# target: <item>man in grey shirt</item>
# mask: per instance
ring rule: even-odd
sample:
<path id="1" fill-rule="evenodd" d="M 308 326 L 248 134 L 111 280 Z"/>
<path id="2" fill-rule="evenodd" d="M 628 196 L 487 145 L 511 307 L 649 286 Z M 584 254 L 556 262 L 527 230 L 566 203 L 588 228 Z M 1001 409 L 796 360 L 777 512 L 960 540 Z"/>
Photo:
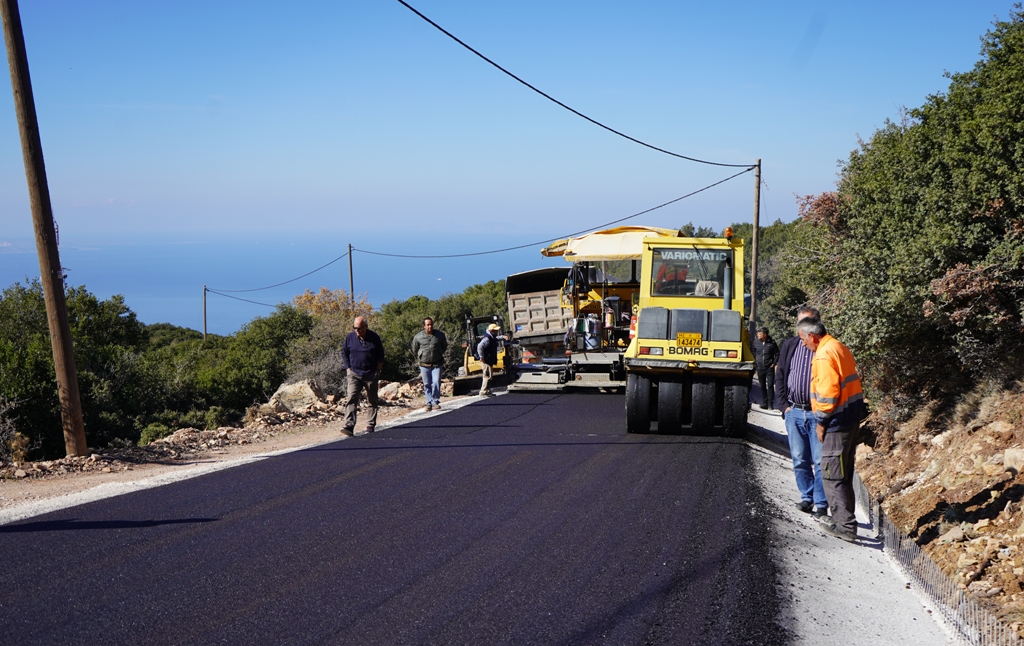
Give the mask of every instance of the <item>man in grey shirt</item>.
<path id="1" fill-rule="evenodd" d="M 426 410 L 429 411 L 440 408 L 441 384 L 441 378 L 444 361 L 444 355 L 448 345 L 446 337 L 441 331 L 434 329 L 432 318 L 428 317 L 423 320 L 423 329 L 414 336 L 412 343 L 412 350 L 418 362 L 427 402 Z"/>

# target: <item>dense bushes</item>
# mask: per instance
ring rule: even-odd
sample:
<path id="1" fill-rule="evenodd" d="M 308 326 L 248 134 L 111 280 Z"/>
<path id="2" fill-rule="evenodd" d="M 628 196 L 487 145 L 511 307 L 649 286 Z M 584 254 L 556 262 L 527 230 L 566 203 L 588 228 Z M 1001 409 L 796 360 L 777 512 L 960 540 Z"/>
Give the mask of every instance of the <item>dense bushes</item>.
<path id="1" fill-rule="evenodd" d="M 118 295 L 102 302 L 81 286 L 67 289 L 67 303 L 87 438 L 90 446 L 102 446 L 155 438 L 187 425 L 196 426 L 216 425 L 239 419 L 246 407 L 272 393 L 285 377 L 285 353 L 290 344 L 309 333 L 313 317 L 285 305 L 268 317 L 257 318 L 232 337 L 211 336 L 204 342 L 198 332 L 164 324 L 144 326 Z M 5 429 L 13 427 L 16 437 L 6 437 L 0 449 L 1 457 L 12 456 L 16 446 L 26 445 L 28 457 L 50 457 L 64 454 L 64 445 L 42 286 L 35 280 L 26 285 L 16 284 L 0 293 L 0 399 L 14 404 L 2 414 Z"/>
<path id="2" fill-rule="evenodd" d="M 906 417 L 920 397 L 940 398 L 965 389 L 981 378 L 1014 377 L 1021 367 L 1024 295 L 1024 14 L 1018 5 L 1007 22 L 998 22 L 983 39 L 982 58 L 971 72 L 952 75 L 947 93 L 930 96 L 922 107 L 906 111 L 900 123 L 888 123 L 852 153 L 842 168 L 836 191 L 803 199 L 800 219 L 777 259 L 784 262 L 767 304 L 768 315 L 786 312 L 803 300 L 821 306 L 829 326 L 854 351 L 873 396 L 886 402 L 895 419 Z"/>
<path id="3" fill-rule="evenodd" d="M 313 378 L 328 392 L 344 393 L 340 348 L 356 314 L 370 317 L 371 326 L 381 334 L 387 350 L 386 379 L 407 379 L 417 374 L 409 346 L 425 315 L 434 317 L 450 338 L 449 375 L 461 359 L 461 336 L 464 316 L 504 312 L 504 285 L 493 281 L 434 301 L 421 296 L 389 303 L 376 313 L 363 297 L 353 302 L 344 291 L 307 292 L 295 298 L 295 305 L 281 305 L 269 316 L 256 318 L 232 336 L 209 335 L 205 341 L 199 332 L 166 324 L 142 325 L 120 296 L 101 301 L 82 287 L 68 288 L 67 298 L 87 439 L 90 446 L 152 441 L 184 426 L 211 428 L 240 421 L 247 407 L 266 400 L 286 379 Z M 35 281 L 6 288 L 0 295 L 0 458 L 63 456 L 64 445 L 42 286 Z"/>

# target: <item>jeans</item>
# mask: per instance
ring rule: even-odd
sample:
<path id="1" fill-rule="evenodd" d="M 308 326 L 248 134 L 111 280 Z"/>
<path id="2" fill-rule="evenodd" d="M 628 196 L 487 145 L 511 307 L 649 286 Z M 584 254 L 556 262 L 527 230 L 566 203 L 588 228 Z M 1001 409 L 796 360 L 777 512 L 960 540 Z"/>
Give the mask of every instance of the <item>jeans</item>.
<path id="1" fill-rule="evenodd" d="M 825 508 L 829 507 L 824 489 L 821 468 L 822 444 L 816 435 L 816 421 L 811 411 L 806 411 L 792 406 L 785 414 L 785 422 L 797 486 L 803 501 L 812 501 L 816 508 Z"/>
<path id="2" fill-rule="evenodd" d="M 439 405 L 441 393 L 441 374 L 442 368 L 439 366 L 430 367 L 420 366 L 420 372 L 426 398 L 428 405 Z"/>

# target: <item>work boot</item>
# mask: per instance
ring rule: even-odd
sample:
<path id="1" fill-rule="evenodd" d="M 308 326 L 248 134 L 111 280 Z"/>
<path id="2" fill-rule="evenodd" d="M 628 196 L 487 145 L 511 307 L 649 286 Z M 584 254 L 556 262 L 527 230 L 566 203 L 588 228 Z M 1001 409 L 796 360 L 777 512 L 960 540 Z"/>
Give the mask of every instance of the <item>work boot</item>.
<path id="1" fill-rule="evenodd" d="M 849 532 L 840 529 L 834 525 L 822 525 L 823 532 L 851 543 L 856 542 L 857 534 L 854 532 Z"/>
<path id="2" fill-rule="evenodd" d="M 353 437 L 354 435 L 354 430 L 355 429 L 346 427 L 341 429 L 341 435 L 348 437 Z"/>
<path id="3" fill-rule="evenodd" d="M 814 506 L 812 501 L 807 500 L 803 500 L 795 505 L 796 509 L 804 513 L 812 513 Z"/>

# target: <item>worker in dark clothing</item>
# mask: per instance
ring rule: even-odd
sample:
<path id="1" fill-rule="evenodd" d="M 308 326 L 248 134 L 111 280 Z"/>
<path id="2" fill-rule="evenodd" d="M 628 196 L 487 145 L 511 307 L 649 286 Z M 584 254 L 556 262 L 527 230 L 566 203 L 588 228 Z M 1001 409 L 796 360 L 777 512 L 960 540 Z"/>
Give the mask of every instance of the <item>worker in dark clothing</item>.
<path id="1" fill-rule="evenodd" d="M 364 317 L 360 316 L 355 318 L 352 331 L 346 336 L 342 350 L 344 362 L 347 372 L 347 386 L 346 409 L 342 434 L 351 437 L 354 433 L 360 394 L 365 388 L 370 409 L 366 432 L 372 432 L 376 426 L 379 402 L 377 396 L 380 373 L 384 363 L 385 353 L 381 339 L 377 334 L 369 329 Z"/>
<path id="2" fill-rule="evenodd" d="M 757 338 L 760 343 L 755 346 L 758 378 L 761 395 L 760 409 L 770 409 L 774 400 L 775 382 L 775 369 L 777 365 L 779 356 L 779 347 L 771 337 L 767 327 L 761 327 L 757 333 Z"/>
<path id="3" fill-rule="evenodd" d="M 783 341 L 776 371 L 774 407 L 781 412 L 784 419 L 796 482 L 801 498 L 796 505 L 797 509 L 823 521 L 828 519 L 828 504 L 823 485 L 821 469 L 821 454 L 822 444 L 815 433 L 815 419 L 811 411 L 810 382 L 813 352 L 804 346 L 797 335 Z M 819 312 L 813 307 L 804 307 L 797 311 L 797 325 L 806 320 L 820 321 Z"/>
<path id="4" fill-rule="evenodd" d="M 497 363 L 497 359 L 500 342 L 497 338 L 501 328 L 496 324 L 493 323 L 488 326 L 485 334 L 481 339 L 477 347 L 477 355 L 482 364 L 482 377 L 481 388 L 479 392 L 480 395 L 489 397 L 493 394 L 490 389 L 489 383 L 493 376 L 493 368 Z"/>

